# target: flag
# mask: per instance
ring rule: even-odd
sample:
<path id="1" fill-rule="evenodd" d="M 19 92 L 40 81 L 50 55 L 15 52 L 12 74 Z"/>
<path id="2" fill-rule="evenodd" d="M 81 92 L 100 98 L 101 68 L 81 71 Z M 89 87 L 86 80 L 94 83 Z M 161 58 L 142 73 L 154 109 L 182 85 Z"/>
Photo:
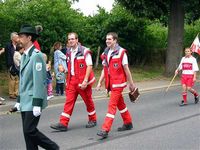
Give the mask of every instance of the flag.
<path id="1" fill-rule="evenodd" d="M 190 48 L 191 48 L 192 52 L 198 53 L 200 56 L 200 43 L 198 35 L 198 33 L 192 44 Z"/>

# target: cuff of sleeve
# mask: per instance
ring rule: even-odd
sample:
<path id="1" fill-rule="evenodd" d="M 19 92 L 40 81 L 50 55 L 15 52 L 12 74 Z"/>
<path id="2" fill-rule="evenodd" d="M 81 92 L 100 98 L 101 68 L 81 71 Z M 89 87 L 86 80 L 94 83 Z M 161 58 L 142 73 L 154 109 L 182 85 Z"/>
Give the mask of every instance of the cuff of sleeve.
<path id="1" fill-rule="evenodd" d="M 20 103 L 20 96 L 18 94 L 17 98 L 17 102 Z"/>
<path id="2" fill-rule="evenodd" d="M 37 98 L 33 98 L 33 103 L 32 104 L 33 106 L 37 106 L 42 107 L 43 99 Z"/>

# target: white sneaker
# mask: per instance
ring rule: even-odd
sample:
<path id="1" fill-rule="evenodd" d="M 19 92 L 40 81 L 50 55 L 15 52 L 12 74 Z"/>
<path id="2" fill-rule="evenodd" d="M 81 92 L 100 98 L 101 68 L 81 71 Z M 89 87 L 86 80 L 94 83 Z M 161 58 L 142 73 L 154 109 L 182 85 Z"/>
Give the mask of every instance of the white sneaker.
<path id="1" fill-rule="evenodd" d="M 49 100 L 55 96 L 51 95 L 49 96 L 47 96 L 47 100 Z"/>

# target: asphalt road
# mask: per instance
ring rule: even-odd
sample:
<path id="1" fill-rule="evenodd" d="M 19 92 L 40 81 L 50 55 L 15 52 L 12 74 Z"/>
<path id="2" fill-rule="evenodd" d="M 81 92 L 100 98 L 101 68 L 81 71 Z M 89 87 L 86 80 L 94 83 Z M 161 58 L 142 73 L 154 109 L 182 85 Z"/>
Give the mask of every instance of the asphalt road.
<path id="1" fill-rule="evenodd" d="M 103 121 L 107 110 L 107 100 L 99 99 L 95 99 L 96 110 L 98 117 L 98 126 L 87 130 L 84 125 L 87 123 L 87 115 L 84 104 L 81 102 L 77 102 L 75 106 L 74 112 L 69 125 L 69 131 L 65 132 L 55 132 L 48 126 L 52 123 L 58 122 L 60 113 L 61 113 L 63 108 L 62 104 L 52 106 L 46 109 L 42 114 L 38 128 L 45 134 L 60 145 L 61 150 L 75 149 L 92 150 L 99 150 L 97 149 L 106 150 L 148 150 L 200 150 L 200 104 L 194 104 L 193 96 L 189 93 L 188 100 L 189 105 L 185 107 L 181 107 L 178 105 L 181 99 L 180 91 L 181 91 L 180 87 L 172 87 L 164 97 L 163 89 L 142 93 L 139 102 L 134 104 L 128 101 L 128 97 L 125 97 L 128 108 L 133 118 L 133 123 L 134 127 L 133 130 L 118 133 L 117 128 L 122 125 L 122 121 L 119 112 L 117 112 L 113 125 L 112 131 L 109 133 L 109 137 L 107 139 L 101 140 L 96 135 L 97 131 L 100 130 Z M 0 150 L 25 150 L 25 145 L 22 132 L 21 119 L 19 112 L 11 115 L 0 115 Z"/>

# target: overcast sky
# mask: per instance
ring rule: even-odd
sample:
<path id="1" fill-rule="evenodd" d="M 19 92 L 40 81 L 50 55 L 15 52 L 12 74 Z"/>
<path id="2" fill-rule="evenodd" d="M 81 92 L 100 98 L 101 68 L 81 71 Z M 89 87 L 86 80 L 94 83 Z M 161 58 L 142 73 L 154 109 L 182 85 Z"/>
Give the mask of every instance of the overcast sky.
<path id="1" fill-rule="evenodd" d="M 114 2 L 114 0 L 79 0 L 78 4 L 77 2 L 72 5 L 72 8 L 79 9 L 85 14 L 83 15 L 89 16 L 87 15 L 92 15 L 97 13 L 97 8 L 98 10 L 97 5 L 98 5 L 105 8 L 108 12 L 109 11 L 112 9 L 112 5 Z"/>

